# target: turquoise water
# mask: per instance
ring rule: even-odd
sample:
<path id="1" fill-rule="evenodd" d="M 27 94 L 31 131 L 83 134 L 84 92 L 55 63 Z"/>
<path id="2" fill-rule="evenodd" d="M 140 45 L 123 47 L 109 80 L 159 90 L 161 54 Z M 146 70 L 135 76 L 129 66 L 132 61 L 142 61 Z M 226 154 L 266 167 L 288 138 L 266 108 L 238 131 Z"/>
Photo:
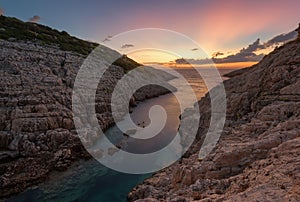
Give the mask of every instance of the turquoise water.
<path id="1" fill-rule="evenodd" d="M 137 175 L 128 174 L 117 172 L 103 166 L 95 160 L 91 160 L 78 162 L 65 172 L 56 172 L 51 175 L 48 181 L 7 200 L 8 201 L 57 201 L 65 202 L 74 201 L 90 201 L 113 202 L 123 202 L 127 201 L 127 195 L 134 187 L 145 179 L 151 176 L 151 174 Z M 140 153 L 158 150 L 170 142 L 176 133 L 180 122 L 179 118 L 180 112 L 176 98 L 171 93 L 160 97 L 147 100 L 141 103 L 136 107 L 131 115 L 132 119 L 137 123 L 144 122 L 145 125 L 149 124 L 148 112 L 150 107 L 158 104 L 164 107 L 168 115 L 168 119 L 165 126 L 160 134 L 148 141 L 143 140 L 135 141 L 128 140 L 128 145 L 126 150 L 136 153 Z M 187 69 L 182 69 L 177 71 L 186 77 L 192 87 L 193 87 L 198 99 L 202 97 L 207 92 L 204 83 L 194 71 Z M 113 126 L 105 133 L 114 143 L 124 138 L 123 134 L 117 127 Z M 232 70 L 225 69 L 220 71 L 221 76 L 222 75 Z M 172 82 L 181 82 L 175 80 Z"/>
<path id="2" fill-rule="evenodd" d="M 77 165 L 73 166 L 70 170 L 63 174 L 59 173 L 53 174 L 49 182 L 43 184 L 36 188 L 33 188 L 19 195 L 8 200 L 9 201 L 57 201 L 61 202 L 74 201 L 98 201 L 105 202 L 116 201 L 125 202 L 128 192 L 137 184 L 141 182 L 151 175 L 133 175 L 120 173 L 104 167 L 92 159 L 91 161 L 83 162 Z"/>

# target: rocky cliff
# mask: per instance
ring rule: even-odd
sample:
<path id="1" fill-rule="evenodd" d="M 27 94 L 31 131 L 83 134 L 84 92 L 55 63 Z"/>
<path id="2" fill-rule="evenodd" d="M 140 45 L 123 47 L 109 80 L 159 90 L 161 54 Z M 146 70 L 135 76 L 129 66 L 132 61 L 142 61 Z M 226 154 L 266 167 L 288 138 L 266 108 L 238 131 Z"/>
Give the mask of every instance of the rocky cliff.
<path id="1" fill-rule="evenodd" d="M 0 142 L 0 198 L 23 191 L 27 187 L 45 180 L 50 172 L 54 170 L 65 170 L 73 161 L 90 157 L 83 147 L 78 137 L 74 126 L 72 108 L 72 90 L 76 75 L 86 56 L 77 50 L 78 46 L 85 45 L 85 53 L 96 45 L 75 38 L 51 29 L 38 25 L 27 24 L 17 21 L 18 28 L 24 28 L 22 33 L 29 37 L 22 39 L 23 35 L 11 30 L 17 23 L 1 15 L 0 25 L 5 27 L 1 29 L 0 37 L 9 36 L 8 40 L 0 40 Z M 114 122 L 111 114 L 110 99 L 116 83 L 128 70 L 135 68 L 139 64 L 124 56 L 110 67 L 99 82 L 96 97 L 96 112 L 100 126 L 104 130 L 111 126 Z M 132 100 L 132 106 L 137 101 L 167 93 L 168 90 L 154 86 L 147 86 L 137 91 Z M 32 36 L 27 34 L 32 26 L 36 31 L 34 37 L 41 35 L 44 40 L 45 31 L 53 33 L 57 37 L 61 37 L 58 44 L 51 44 L 56 40 L 50 41 L 51 45 L 42 40 L 29 38 Z M 162 79 L 171 79 L 170 75 L 165 74 L 153 69 L 153 74 Z M 61 48 L 62 43 L 66 45 L 69 39 L 74 41 L 71 47 Z M 52 35 L 47 35 L 50 40 Z"/>
<path id="2" fill-rule="evenodd" d="M 300 42 L 299 38 L 276 49 L 255 66 L 229 74 L 232 78 L 224 82 L 227 96 L 227 118 L 223 132 L 216 148 L 202 161 L 198 160 L 198 153 L 209 125 L 210 115 L 210 100 L 208 94 L 198 102 L 201 115 L 197 138 L 193 145 L 181 160 L 173 165 L 155 174 L 134 189 L 128 196 L 129 201 L 170 201 L 174 202 L 197 201 L 300 201 L 300 65 Z"/>

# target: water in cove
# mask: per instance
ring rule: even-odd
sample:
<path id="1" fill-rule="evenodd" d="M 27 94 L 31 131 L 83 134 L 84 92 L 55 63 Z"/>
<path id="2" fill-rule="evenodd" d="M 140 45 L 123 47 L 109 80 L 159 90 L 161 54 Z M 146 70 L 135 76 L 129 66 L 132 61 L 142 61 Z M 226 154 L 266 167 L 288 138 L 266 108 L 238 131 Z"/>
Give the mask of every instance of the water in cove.
<path id="1" fill-rule="evenodd" d="M 137 175 L 121 173 L 107 168 L 96 161 L 92 160 L 76 162 L 71 168 L 64 172 L 56 172 L 52 173 L 49 180 L 18 195 L 10 198 L 6 201 L 63 201 L 77 201 L 126 202 L 126 197 L 133 187 L 140 183 L 146 178 L 151 176 L 151 174 Z M 164 128 L 160 133 L 149 141 L 139 140 L 140 142 L 127 141 L 127 150 L 136 153 L 141 153 L 160 149 L 170 142 L 176 133 L 180 123 L 179 117 L 180 111 L 178 107 L 178 103 L 174 95 L 169 94 L 150 99 L 138 104 L 134 109 L 131 117 L 135 123 L 147 126 L 150 122 L 148 115 L 149 108 L 155 105 L 161 105 L 167 111 L 167 120 Z M 176 69 L 182 75 L 183 75 L 192 87 L 198 99 L 199 99 L 208 91 L 202 78 L 192 69 Z M 125 136 L 115 125 L 106 131 L 106 136 L 113 141 L 118 141 Z M 220 75 L 223 75 L 233 70 L 231 69 L 220 69 Z M 170 82 L 177 82 L 181 83 L 180 79 L 175 79 Z M 186 83 L 182 83 L 183 94 Z M 187 94 L 186 96 L 191 96 Z"/>

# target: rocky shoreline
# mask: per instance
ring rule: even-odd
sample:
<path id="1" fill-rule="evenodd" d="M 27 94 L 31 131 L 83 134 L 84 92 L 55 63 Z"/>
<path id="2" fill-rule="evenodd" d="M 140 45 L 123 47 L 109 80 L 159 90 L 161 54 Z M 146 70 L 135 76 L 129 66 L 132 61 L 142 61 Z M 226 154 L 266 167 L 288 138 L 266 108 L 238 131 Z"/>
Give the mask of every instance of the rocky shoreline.
<path id="1" fill-rule="evenodd" d="M 74 127 L 72 108 L 72 89 L 78 70 L 86 57 L 77 53 L 60 50 L 56 45 L 45 45 L 37 42 L 27 41 L 12 41 L 0 40 L 0 92 L 1 96 L 0 101 L 0 183 L 1 190 L 0 199 L 23 191 L 27 188 L 46 180 L 52 171 L 62 171 L 67 169 L 74 161 L 91 158 L 83 147 Z M 96 114 L 101 127 L 104 131 L 114 124 L 110 110 L 110 99 L 115 84 L 125 73 L 123 68 L 112 64 L 99 83 L 96 95 Z M 167 89 L 154 86 L 147 86 L 138 90 L 134 95 L 130 104 L 132 108 L 138 101 L 168 93 Z M 152 69 L 154 75 L 158 73 L 158 78 L 165 80 L 173 79 L 172 76 L 158 70 Z"/>
<path id="2" fill-rule="evenodd" d="M 195 201 L 209 202 L 213 201 L 300 201 L 300 89 L 300 37 L 294 41 L 290 42 L 276 49 L 254 66 L 228 74 L 232 78 L 223 82 L 227 95 L 227 117 L 224 129 L 218 144 L 214 150 L 203 160 L 198 160 L 198 153 L 209 125 L 210 117 L 210 99 L 208 94 L 198 102 L 199 106 L 201 117 L 196 141 L 190 149 L 181 160 L 169 167 L 157 173 L 133 189 L 128 196 L 128 201 L 145 202 L 168 201 L 176 202 Z"/>

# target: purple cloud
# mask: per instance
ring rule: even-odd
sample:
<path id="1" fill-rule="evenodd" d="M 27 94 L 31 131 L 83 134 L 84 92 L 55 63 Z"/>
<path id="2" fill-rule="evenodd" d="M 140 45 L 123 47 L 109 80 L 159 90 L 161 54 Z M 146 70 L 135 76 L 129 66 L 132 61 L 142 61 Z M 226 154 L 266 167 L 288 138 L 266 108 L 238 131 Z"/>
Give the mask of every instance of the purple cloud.
<path id="1" fill-rule="evenodd" d="M 132 44 L 125 44 L 120 47 L 123 49 L 134 47 L 134 45 Z"/>
<path id="2" fill-rule="evenodd" d="M 4 14 L 4 9 L 0 7 L 0 16 L 3 16 Z"/>
<path id="3" fill-rule="evenodd" d="M 215 58 L 219 56 L 225 55 L 224 54 L 224 53 L 219 51 L 214 53 L 213 53 L 212 57 Z"/>
<path id="4" fill-rule="evenodd" d="M 34 16 L 30 18 L 29 17 L 29 22 L 34 23 L 38 23 L 38 21 L 42 18 L 40 16 L 36 15 Z"/>

